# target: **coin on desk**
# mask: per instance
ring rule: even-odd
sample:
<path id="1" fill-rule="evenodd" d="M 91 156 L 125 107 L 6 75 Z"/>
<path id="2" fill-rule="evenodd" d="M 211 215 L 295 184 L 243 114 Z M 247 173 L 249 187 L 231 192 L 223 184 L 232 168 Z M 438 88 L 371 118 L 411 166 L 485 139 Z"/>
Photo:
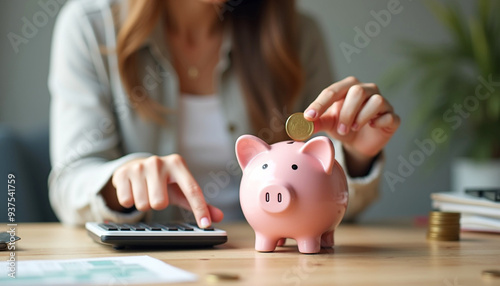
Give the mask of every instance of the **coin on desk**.
<path id="1" fill-rule="evenodd" d="M 500 270 L 484 270 L 483 272 L 482 270 L 482 275 L 483 279 L 500 279 Z"/>
<path id="2" fill-rule="evenodd" d="M 290 115 L 285 124 L 285 129 L 289 137 L 296 141 L 304 141 L 310 138 L 314 131 L 314 123 L 305 119 L 303 113 L 299 112 Z"/>
<path id="3" fill-rule="evenodd" d="M 226 273 L 208 273 L 206 277 L 206 281 L 210 283 L 214 283 L 224 281 L 232 281 L 239 280 L 240 276 L 236 274 Z"/>

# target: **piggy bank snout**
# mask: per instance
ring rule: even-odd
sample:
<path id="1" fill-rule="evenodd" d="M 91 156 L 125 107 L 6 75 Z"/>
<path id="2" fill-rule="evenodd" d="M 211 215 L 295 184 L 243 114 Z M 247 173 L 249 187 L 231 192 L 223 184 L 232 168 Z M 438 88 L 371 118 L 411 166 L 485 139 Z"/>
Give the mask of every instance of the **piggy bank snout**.
<path id="1" fill-rule="evenodd" d="M 260 191 L 259 198 L 259 203 L 261 208 L 268 212 L 273 213 L 279 213 L 284 211 L 290 206 L 291 200 L 291 191 L 288 187 L 281 185 L 276 184 L 272 184 L 265 187 Z"/>

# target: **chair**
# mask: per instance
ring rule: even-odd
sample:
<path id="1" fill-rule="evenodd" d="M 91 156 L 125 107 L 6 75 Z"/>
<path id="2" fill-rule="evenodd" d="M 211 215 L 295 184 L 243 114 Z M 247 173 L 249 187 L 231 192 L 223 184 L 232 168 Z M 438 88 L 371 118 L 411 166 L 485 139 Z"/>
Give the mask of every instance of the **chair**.
<path id="1" fill-rule="evenodd" d="M 15 222 L 49 222 L 58 221 L 49 203 L 47 180 L 51 168 L 50 164 L 49 149 L 49 135 L 48 128 L 42 128 L 35 131 L 24 133 L 16 132 L 5 126 L 0 126 L 0 173 L 5 186 L 7 183 L 8 174 L 15 174 Z M 7 208 L 7 190 L 5 189 L 1 196 L 6 199 L 0 199 L 0 222 L 9 222 L 9 218 Z"/>

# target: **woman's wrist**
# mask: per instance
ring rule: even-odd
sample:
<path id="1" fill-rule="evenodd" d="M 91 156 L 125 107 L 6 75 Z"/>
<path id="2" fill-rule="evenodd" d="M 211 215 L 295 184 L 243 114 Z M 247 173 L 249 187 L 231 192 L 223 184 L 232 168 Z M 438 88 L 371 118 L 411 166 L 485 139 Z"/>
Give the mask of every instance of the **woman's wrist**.
<path id="1" fill-rule="evenodd" d="M 380 151 L 376 156 L 368 156 L 352 150 L 345 146 L 343 146 L 344 157 L 345 161 L 346 171 L 349 176 L 353 178 L 358 177 L 363 177 L 369 174 L 372 167 L 373 163 L 379 155 Z"/>

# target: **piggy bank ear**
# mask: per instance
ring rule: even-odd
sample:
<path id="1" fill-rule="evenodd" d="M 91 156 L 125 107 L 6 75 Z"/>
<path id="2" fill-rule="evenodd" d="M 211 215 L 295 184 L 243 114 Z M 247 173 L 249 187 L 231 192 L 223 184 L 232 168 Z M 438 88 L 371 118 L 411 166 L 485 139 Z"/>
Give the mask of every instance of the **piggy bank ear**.
<path id="1" fill-rule="evenodd" d="M 243 171 L 250 161 L 257 155 L 263 152 L 270 150 L 271 147 L 265 142 L 259 138 L 251 135 L 244 135 L 239 137 L 236 143 L 236 155 L 240 166 Z"/>
<path id="2" fill-rule="evenodd" d="M 331 174 L 333 168 L 335 152 L 333 145 L 330 139 L 324 136 L 319 136 L 312 139 L 305 144 L 300 150 L 300 152 L 311 155 L 318 160 L 321 164 L 325 172 L 329 175 Z"/>

